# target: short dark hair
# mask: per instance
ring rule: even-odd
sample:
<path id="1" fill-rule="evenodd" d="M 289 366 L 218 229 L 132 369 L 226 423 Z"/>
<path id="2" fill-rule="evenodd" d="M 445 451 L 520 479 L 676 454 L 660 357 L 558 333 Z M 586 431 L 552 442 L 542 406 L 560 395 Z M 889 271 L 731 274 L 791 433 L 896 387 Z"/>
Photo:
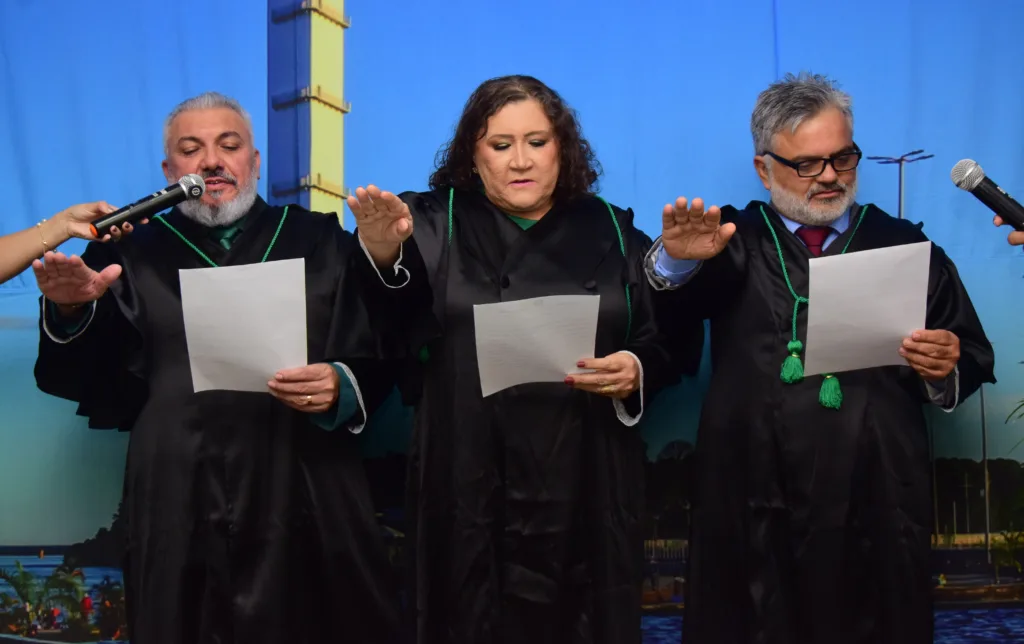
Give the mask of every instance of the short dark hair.
<path id="1" fill-rule="evenodd" d="M 523 75 L 510 75 L 487 80 L 474 91 L 467 101 L 452 138 L 438 153 L 435 170 L 430 177 L 429 184 L 432 189 L 451 187 L 458 189 L 474 189 L 480 185 L 480 179 L 473 171 L 473 159 L 476 143 L 485 131 L 488 119 L 508 104 L 533 98 L 540 103 L 552 124 L 559 147 L 559 173 L 553 197 L 557 201 L 569 200 L 594 193 L 601 172 L 601 168 L 589 143 L 583 136 L 577 113 L 569 107 L 559 94 L 535 78 Z"/>

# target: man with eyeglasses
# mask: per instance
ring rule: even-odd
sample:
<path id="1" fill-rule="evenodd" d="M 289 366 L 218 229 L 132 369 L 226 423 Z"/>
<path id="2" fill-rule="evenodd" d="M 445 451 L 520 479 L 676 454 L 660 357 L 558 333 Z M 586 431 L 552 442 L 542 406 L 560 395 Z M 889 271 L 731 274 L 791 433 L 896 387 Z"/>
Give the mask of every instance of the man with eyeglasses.
<path id="1" fill-rule="evenodd" d="M 908 364 L 829 375 L 802 376 L 808 305 L 809 259 L 927 240 L 919 226 L 855 201 L 860 150 L 854 141 L 850 98 L 822 76 L 802 74 L 775 83 L 759 95 L 751 120 L 755 149 L 754 165 L 771 199 L 751 202 L 744 208 L 705 208 L 700 199 L 680 199 L 663 209 L 663 234 L 647 256 L 647 276 L 655 288 L 664 329 L 694 317 L 710 320 L 712 375 L 698 431 L 683 640 L 693 644 L 762 644 L 931 643 L 933 626 L 929 561 L 932 501 L 925 404 L 952 411 L 985 382 L 994 383 L 992 349 L 954 266 L 941 249 L 933 245 L 926 328 L 912 333 L 898 350 Z"/>

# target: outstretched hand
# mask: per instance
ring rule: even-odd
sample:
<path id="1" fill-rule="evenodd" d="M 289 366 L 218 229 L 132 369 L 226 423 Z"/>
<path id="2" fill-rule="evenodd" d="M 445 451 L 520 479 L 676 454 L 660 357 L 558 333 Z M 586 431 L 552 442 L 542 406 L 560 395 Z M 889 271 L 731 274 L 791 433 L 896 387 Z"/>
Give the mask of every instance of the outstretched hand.
<path id="1" fill-rule="evenodd" d="M 393 263 L 397 257 L 401 244 L 413 234 L 413 219 L 408 206 L 393 193 L 382 191 L 374 185 L 370 185 L 366 188 L 358 187 L 354 194 L 347 198 L 348 205 L 356 219 L 357 233 L 376 263 L 381 264 Z"/>
<path id="2" fill-rule="evenodd" d="M 32 266 L 40 290 L 47 299 L 58 305 L 79 305 L 97 300 L 104 294 L 112 283 L 118 279 L 121 273 L 121 266 L 115 264 L 107 267 L 100 272 L 96 272 L 85 264 L 80 257 L 74 255 L 67 257 L 63 253 L 50 251 L 44 254 L 43 258 L 33 261 Z"/>
<path id="3" fill-rule="evenodd" d="M 721 224 L 721 210 L 716 206 L 712 206 L 705 212 L 702 199 L 696 198 L 688 205 L 686 197 L 678 197 L 674 205 L 666 204 L 663 210 L 662 244 L 668 255 L 676 259 L 703 260 L 710 259 L 722 251 L 736 230 L 735 224 L 731 223 Z"/>

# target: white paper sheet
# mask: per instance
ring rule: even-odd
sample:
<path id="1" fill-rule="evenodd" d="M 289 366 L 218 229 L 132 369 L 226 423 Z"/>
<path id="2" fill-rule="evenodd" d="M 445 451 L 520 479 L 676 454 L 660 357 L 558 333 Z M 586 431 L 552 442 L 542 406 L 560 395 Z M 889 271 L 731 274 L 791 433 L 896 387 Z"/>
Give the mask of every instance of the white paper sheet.
<path id="1" fill-rule="evenodd" d="M 898 352 L 902 342 L 913 330 L 925 328 L 931 241 L 811 259 L 805 375 L 840 372 L 882 366 L 907 364 Z"/>
<path id="2" fill-rule="evenodd" d="M 180 270 L 181 296 L 186 336 L 194 391 L 223 390 L 266 392 L 270 381 L 277 370 L 307 365 L 306 309 L 304 259 L 295 259 L 238 266 Z"/>
<path id="3" fill-rule="evenodd" d="M 527 383 L 563 381 L 568 374 L 584 371 L 575 366 L 578 360 L 594 357 L 600 295 L 564 295 L 474 306 L 476 345 L 482 395 L 486 397 L 510 387 Z"/>

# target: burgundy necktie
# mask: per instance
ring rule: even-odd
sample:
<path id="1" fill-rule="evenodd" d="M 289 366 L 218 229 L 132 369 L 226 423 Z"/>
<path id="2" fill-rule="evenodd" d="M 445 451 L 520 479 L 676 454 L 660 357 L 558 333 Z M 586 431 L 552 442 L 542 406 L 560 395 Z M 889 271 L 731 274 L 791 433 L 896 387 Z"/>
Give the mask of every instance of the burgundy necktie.
<path id="1" fill-rule="evenodd" d="M 825 240 L 833 230 L 831 227 L 802 226 L 796 230 L 795 234 L 807 247 L 813 256 L 817 257 L 821 255 L 822 251 L 822 247 Z"/>

